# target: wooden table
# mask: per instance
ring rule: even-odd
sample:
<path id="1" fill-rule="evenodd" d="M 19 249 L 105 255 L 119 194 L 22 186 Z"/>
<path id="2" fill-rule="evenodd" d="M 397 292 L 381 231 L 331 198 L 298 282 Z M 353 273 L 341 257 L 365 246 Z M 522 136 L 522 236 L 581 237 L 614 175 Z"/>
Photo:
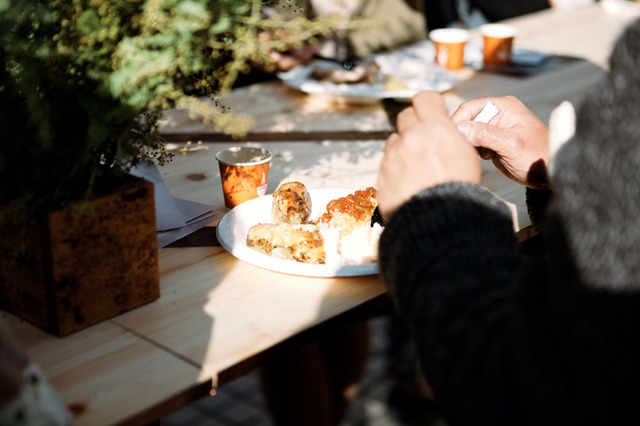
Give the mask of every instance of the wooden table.
<path id="1" fill-rule="evenodd" d="M 186 247 L 167 247 L 159 250 L 162 294 L 160 300 L 64 338 L 53 337 L 3 312 L 0 318 L 8 324 L 30 357 L 37 362 L 72 412 L 78 425 L 141 424 L 154 421 L 252 368 L 283 345 L 340 319 L 384 306 L 389 301 L 378 276 L 343 278 L 308 278 L 267 271 L 238 260 L 217 245 L 211 227 L 201 229 Z M 209 140 L 204 149 L 179 156 L 160 171 L 173 195 L 210 205 L 224 212 L 219 176 L 213 154 L 228 145 L 243 144 L 265 146 L 275 154 L 268 180 L 271 192 L 285 178 L 298 178 L 310 188 L 331 187 L 357 188 L 375 184 L 385 136 L 393 130 L 393 115 L 401 106 L 388 103 L 361 105 L 337 105 L 290 90 L 276 80 L 238 89 L 226 101 L 233 110 L 252 115 L 256 121 L 247 141 L 234 141 L 178 111 L 169 116 L 167 132 L 173 133 L 170 142 Z M 620 29 L 635 15 L 607 15 L 597 6 L 570 12 L 547 11 L 509 21 L 520 30 L 515 46 L 551 53 L 577 55 L 586 58 L 525 78 L 464 70 L 459 73 L 461 83 L 445 95 L 448 106 L 453 110 L 462 100 L 479 96 L 513 94 L 521 99 L 545 121 L 554 107 L 564 100 L 578 102 L 588 88 L 602 77 L 609 50 Z M 524 189 L 503 177 L 489 165 L 485 169 L 484 184 L 509 203 L 514 212 L 514 230 L 522 241 L 532 234 L 524 206 Z"/>

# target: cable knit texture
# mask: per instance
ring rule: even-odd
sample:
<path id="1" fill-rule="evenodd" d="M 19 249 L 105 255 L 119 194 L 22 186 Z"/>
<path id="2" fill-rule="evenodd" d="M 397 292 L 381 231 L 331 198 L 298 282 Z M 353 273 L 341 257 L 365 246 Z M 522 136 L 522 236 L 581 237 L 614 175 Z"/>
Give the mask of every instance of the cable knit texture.
<path id="1" fill-rule="evenodd" d="M 559 151 L 553 193 L 543 225 L 549 255 L 538 260 L 520 256 L 508 208 L 486 190 L 470 184 L 452 183 L 430 188 L 407 202 L 388 222 L 380 243 L 380 269 L 398 310 L 407 323 L 418 346 L 422 367 L 451 425 L 640 425 L 640 220 L 640 20 L 627 30 L 614 49 L 610 73 L 578 108 L 577 135 Z M 548 196 L 529 190 L 530 211 L 540 211 L 540 203 L 545 204 Z"/>

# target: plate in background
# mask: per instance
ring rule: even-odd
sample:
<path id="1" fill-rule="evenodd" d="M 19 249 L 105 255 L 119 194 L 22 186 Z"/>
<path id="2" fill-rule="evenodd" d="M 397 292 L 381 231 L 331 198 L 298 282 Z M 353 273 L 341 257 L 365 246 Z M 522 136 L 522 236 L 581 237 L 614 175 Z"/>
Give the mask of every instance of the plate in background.
<path id="1" fill-rule="evenodd" d="M 369 103 L 378 101 L 382 99 L 394 99 L 399 101 L 408 102 L 416 94 L 424 90 L 432 90 L 443 92 L 452 89 L 458 82 L 457 77 L 447 70 L 424 58 L 398 54 L 388 54 L 372 57 L 381 68 L 378 78 L 374 83 L 350 83 L 336 84 L 311 78 L 310 76 L 316 67 L 326 68 L 331 67 L 340 68 L 340 64 L 322 60 L 315 60 L 310 64 L 296 67 L 289 71 L 277 73 L 277 76 L 289 87 L 310 94 L 333 96 L 338 101 L 358 103 Z M 407 88 L 402 90 L 388 90 L 384 75 L 389 76 L 403 84 Z"/>

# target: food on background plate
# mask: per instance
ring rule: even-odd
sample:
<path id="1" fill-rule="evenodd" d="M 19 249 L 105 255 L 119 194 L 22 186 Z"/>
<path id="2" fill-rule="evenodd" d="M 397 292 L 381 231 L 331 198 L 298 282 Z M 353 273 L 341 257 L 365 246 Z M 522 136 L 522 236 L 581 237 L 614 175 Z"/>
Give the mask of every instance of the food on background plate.
<path id="1" fill-rule="evenodd" d="M 349 69 L 340 68 L 333 66 L 330 67 L 326 66 L 318 65 L 313 68 L 309 76 L 310 78 L 315 80 L 337 84 L 371 83 L 377 81 L 380 71 L 380 67 L 376 62 L 369 60 L 362 60 L 356 64 L 353 68 Z"/>
<path id="2" fill-rule="evenodd" d="M 311 202 L 309 194 L 305 186 L 298 182 L 289 182 L 281 185 L 273 194 L 272 211 L 271 216 L 274 223 L 302 224 L 307 223 L 311 212 Z"/>
<path id="3" fill-rule="evenodd" d="M 387 91 L 393 91 L 408 90 L 408 86 L 406 84 L 394 77 L 389 75 L 385 75 L 384 79 L 385 81 L 385 86 L 384 90 Z"/>
<path id="4" fill-rule="evenodd" d="M 308 216 L 304 224 L 281 222 L 266 224 L 262 223 L 254 225 L 249 229 L 246 242 L 247 246 L 274 257 L 308 263 L 326 264 L 357 265 L 377 262 L 378 242 L 382 229 L 379 223 L 371 224 L 371 217 L 377 205 L 377 191 L 370 187 L 330 201 L 322 213 L 313 221 Z M 280 185 L 273 197 L 271 217 L 280 220 L 299 220 L 300 216 L 294 212 L 305 211 L 311 204 L 302 194 L 309 195 L 304 184 L 297 182 Z"/>
<path id="5" fill-rule="evenodd" d="M 334 66 L 329 66 L 322 64 L 314 66 L 308 77 L 318 81 L 336 84 L 373 83 L 378 82 L 380 75 L 384 84 L 384 90 L 389 91 L 408 90 L 407 85 L 397 78 L 381 72 L 381 68 L 376 62 L 369 60 L 363 60 L 350 69 L 339 68 Z"/>

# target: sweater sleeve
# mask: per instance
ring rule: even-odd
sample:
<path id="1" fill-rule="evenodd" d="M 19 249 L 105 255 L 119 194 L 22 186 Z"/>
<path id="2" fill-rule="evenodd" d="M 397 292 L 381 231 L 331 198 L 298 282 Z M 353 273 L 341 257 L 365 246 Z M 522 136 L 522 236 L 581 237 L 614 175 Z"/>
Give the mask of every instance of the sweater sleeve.
<path id="1" fill-rule="evenodd" d="M 584 226 L 585 206 L 594 196 L 582 185 L 568 195 L 566 181 L 560 181 L 564 190 L 550 207 L 548 220 L 549 252 L 547 259 L 531 260 L 520 256 L 514 235 L 511 215 L 506 205 L 481 187 L 462 183 L 447 183 L 424 191 L 403 205 L 387 223 L 381 238 L 379 262 L 382 278 L 388 286 L 398 312 L 406 321 L 417 348 L 422 369 L 451 425 L 506 425 L 595 424 L 638 425 L 640 420 L 640 410 L 635 402 L 640 399 L 640 369 L 636 360 L 640 357 L 640 342 L 637 338 L 640 321 L 640 294 L 633 273 L 637 260 L 637 250 L 619 250 L 615 243 L 624 244 L 629 240 L 611 223 L 599 226 Z M 593 254 L 609 255 L 615 271 L 607 270 Z M 600 251 L 589 243 L 602 246 Z"/>
<path id="2" fill-rule="evenodd" d="M 551 198 L 552 192 L 549 190 L 535 190 L 527 187 L 526 192 L 526 207 L 533 226 L 536 231 L 541 232 L 543 231 L 543 225 L 545 221 L 547 208 Z"/>
<path id="3" fill-rule="evenodd" d="M 387 224 L 380 242 L 380 268 L 383 279 L 388 286 L 399 314 L 406 320 L 417 345 L 423 371 L 444 409 L 458 407 L 452 415 L 487 420 L 492 418 L 495 407 L 500 407 L 500 418 L 512 418 L 508 412 L 517 406 L 511 400 L 509 377 L 509 351 L 505 325 L 509 317 L 507 298 L 519 262 L 511 214 L 507 206 L 488 191 L 478 186 L 462 183 L 448 183 L 423 191 L 400 208 Z M 460 409 L 459 401 L 463 401 L 464 409 Z"/>

